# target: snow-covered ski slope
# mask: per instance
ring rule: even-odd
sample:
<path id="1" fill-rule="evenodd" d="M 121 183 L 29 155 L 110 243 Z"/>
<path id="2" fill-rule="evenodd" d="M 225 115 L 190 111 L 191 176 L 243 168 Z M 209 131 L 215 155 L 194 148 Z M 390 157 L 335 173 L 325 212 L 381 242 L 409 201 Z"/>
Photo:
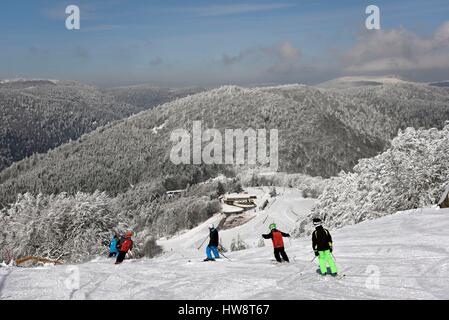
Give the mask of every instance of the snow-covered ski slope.
<path id="1" fill-rule="evenodd" d="M 257 195 L 256 201 L 257 209 L 248 211 L 242 216 L 246 219 L 251 219 L 247 223 L 231 229 L 224 230 L 220 232 L 220 241 L 225 248 L 229 248 L 232 241 L 238 236 L 251 247 L 256 247 L 261 238 L 261 234 L 269 232 L 268 225 L 274 222 L 277 224 L 278 229 L 284 232 L 291 232 L 298 221 L 306 217 L 316 200 L 302 198 L 302 193 L 299 189 L 281 188 L 277 188 L 278 197 L 269 197 L 269 187 L 261 187 L 259 188 L 249 188 L 245 191 L 252 195 Z M 217 226 L 224 215 L 216 215 L 204 223 L 193 229 L 185 232 L 178 236 L 165 241 L 164 240 L 157 242 L 164 247 L 164 251 L 180 251 L 191 250 L 198 251 L 197 249 L 209 233 L 208 229 L 211 223 Z M 269 202 L 265 210 L 258 209 L 268 198 Z M 265 244 L 269 244 L 268 240 Z"/>
<path id="2" fill-rule="evenodd" d="M 29 269 L 0 267 L 0 299 L 236 299 L 449 299 L 449 251 L 448 247 L 449 209 L 420 209 L 400 213 L 332 231 L 335 247 L 335 255 L 340 273 L 347 275 L 341 279 L 320 276 L 315 273 L 317 267 L 316 262 L 311 262 L 313 256 L 310 239 L 286 240 L 286 251 L 292 260 L 292 264 L 274 264 L 271 244 L 267 240 L 263 248 L 253 247 L 247 250 L 226 253 L 231 261 L 225 259 L 215 262 L 200 262 L 204 257 L 204 247 L 199 251 L 192 247 L 208 231 L 206 223 L 169 241 L 161 241 L 165 248 L 173 250 L 156 259 L 128 260 L 118 267 L 105 258 L 74 266 L 60 266 Z M 271 213 L 277 219 L 284 218 L 285 222 L 277 221 L 280 229 L 289 230 L 290 207 L 299 215 L 305 214 L 312 200 L 302 199 L 297 191 L 277 189 L 281 194 L 268 210 L 237 229 L 220 232 L 227 242 L 238 233 L 249 245 L 258 240 L 261 232 L 266 232 L 268 220 L 262 225 L 264 214 Z M 79 274 L 79 286 L 77 285 L 76 274 Z"/>

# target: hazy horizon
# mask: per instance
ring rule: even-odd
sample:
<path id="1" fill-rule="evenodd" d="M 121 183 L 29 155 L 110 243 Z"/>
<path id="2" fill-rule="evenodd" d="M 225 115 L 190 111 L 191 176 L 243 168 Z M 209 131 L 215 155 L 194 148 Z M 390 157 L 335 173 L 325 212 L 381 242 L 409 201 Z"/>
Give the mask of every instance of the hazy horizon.
<path id="1" fill-rule="evenodd" d="M 45 0 L 38 3 L 34 1 L 9 2 L 4 4 L 0 16 L 2 50 L 0 54 L 0 79 L 33 78 L 74 80 L 103 87 L 122 86 L 149 83 L 156 86 L 169 87 L 203 86 L 212 87 L 228 84 L 247 86 L 270 84 L 302 83 L 312 85 L 343 76 L 393 74 L 418 82 L 447 81 L 449 72 L 449 5 L 447 1 L 439 0 L 422 1 L 412 0 L 405 5 L 399 1 L 378 0 L 374 4 L 380 8 L 380 30 L 367 30 L 365 26 L 367 4 L 356 0 L 330 1 L 232 1 L 221 2 L 172 0 L 161 3 L 153 1 L 91 0 L 67 1 Z M 67 5 L 78 5 L 81 12 L 81 30 L 67 30 L 65 26 Z"/>

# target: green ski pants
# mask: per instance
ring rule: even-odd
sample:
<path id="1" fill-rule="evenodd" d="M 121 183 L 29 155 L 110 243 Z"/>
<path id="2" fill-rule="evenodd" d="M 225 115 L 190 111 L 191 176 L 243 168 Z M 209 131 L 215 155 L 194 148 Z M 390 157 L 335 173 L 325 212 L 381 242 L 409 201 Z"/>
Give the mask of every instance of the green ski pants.
<path id="1" fill-rule="evenodd" d="M 319 262 L 320 270 L 322 274 L 326 274 L 327 272 L 327 263 L 331 269 L 331 273 L 337 273 L 337 268 L 334 261 L 333 257 L 329 249 L 324 251 L 319 251 Z"/>

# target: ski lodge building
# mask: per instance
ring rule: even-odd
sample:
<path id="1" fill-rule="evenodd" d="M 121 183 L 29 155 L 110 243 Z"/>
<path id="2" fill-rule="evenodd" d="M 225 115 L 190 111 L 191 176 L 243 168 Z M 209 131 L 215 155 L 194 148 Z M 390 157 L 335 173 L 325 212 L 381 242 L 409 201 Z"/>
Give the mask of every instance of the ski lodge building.
<path id="1" fill-rule="evenodd" d="M 254 201 L 258 197 L 253 195 L 249 195 L 245 193 L 238 194 L 234 193 L 235 194 L 229 194 L 225 195 L 221 198 L 222 202 L 222 212 L 226 214 L 235 214 L 243 212 L 257 207 Z"/>

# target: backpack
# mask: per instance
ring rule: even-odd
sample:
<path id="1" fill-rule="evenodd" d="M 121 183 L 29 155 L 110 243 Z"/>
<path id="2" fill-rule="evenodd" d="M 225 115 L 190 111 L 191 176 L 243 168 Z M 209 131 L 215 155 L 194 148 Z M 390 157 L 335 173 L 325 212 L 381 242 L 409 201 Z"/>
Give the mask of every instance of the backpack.
<path id="1" fill-rule="evenodd" d="M 120 249 L 120 251 L 124 252 L 128 252 L 131 248 L 132 250 L 133 245 L 133 241 L 129 238 L 128 238 L 121 244 Z"/>

